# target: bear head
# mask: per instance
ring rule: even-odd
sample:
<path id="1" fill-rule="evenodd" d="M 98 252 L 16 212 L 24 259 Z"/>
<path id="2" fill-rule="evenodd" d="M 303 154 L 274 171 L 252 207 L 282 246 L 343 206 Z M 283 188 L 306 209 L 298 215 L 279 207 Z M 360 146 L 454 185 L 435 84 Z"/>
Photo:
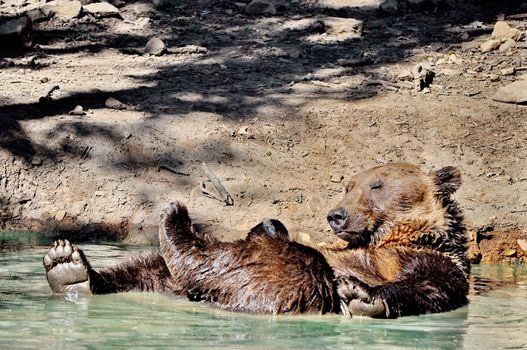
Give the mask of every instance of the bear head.
<path id="1" fill-rule="evenodd" d="M 348 242 L 351 247 L 366 247 L 374 244 L 394 226 L 419 220 L 428 222 L 435 225 L 446 225 L 447 215 L 447 208 L 451 202 L 450 195 L 456 191 L 461 184 L 461 175 L 458 169 L 451 167 L 446 167 L 427 174 L 418 167 L 410 164 L 402 163 L 395 163 L 373 168 L 353 176 L 345 188 L 345 194 L 343 199 L 337 206 L 328 212 L 328 221 L 331 227 L 338 237 Z"/>

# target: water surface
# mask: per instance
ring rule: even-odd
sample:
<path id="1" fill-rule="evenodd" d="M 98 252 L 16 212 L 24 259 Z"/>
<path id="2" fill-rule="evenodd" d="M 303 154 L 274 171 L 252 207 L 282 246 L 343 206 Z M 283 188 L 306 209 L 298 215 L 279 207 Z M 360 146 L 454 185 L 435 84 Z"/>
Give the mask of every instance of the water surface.
<path id="1" fill-rule="evenodd" d="M 30 233 L 0 233 L 0 330 L 1 348 L 10 349 L 195 349 L 223 348 L 228 349 L 476 349 L 527 349 L 527 268 L 521 266 L 501 265 L 482 265 L 473 267 L 473 274 L 485 280 L 502 281 L 495 289 L 483 294 L 473 295 L 469 306 L 447 313 L 402 318 L 394 320 L 377 320 L 360 317 L 349 319 L 336 315 L 310 316 L 290 316 L 252 315 L 221 311 L 206 305 L 154 293 L 132 293 L 85 297 L 70 299 L 52 296 L 46 281 L 41 260 L 49 242 L 45 237 Z M 108 265 L 131 255 L 138 254 L 141 249 L 105 243 L 92 244 L 80 244 L 95 268 Z"/>

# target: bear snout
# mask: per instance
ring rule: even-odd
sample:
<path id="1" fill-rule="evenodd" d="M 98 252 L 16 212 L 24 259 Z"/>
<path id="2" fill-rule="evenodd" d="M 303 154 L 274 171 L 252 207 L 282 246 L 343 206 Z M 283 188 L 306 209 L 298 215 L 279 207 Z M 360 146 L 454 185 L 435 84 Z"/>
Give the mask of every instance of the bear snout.
<path id="1" fill-rule="evenodd" d="M 343 230 L 346 226 L 348 218 L 348 213 L 345 207 L 338 207 L 340 208 L 335 208 L 329 211 L 328 214 L 327 219 L 331 227 L 335 232 L 339 232 Z"/>

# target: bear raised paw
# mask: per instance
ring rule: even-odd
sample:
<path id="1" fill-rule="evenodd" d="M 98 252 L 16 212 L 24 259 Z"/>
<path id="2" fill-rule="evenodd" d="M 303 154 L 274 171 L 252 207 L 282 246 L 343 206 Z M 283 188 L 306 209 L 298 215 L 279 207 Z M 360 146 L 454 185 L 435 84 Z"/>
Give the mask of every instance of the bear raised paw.
<path id="1" fill-rule="evenodd" d="M 51 288 L 54 293 L 70 293 L 91 294 L 89 276 L 88 272 L 91 268 L 88 263 L 82 251 L 77 248 L 72 246 L 68 240 L 61 240 L 54 242 L 53 246 L 49 249 L 43 260 L 46 271 L 46 277 Z"/>

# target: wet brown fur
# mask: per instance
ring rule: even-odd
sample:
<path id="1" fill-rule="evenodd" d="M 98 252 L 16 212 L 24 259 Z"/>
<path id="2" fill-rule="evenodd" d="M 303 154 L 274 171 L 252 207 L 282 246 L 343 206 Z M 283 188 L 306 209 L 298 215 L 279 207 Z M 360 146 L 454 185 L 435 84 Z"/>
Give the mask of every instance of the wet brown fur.
<path id="1" fill-rule="evenodd" d="M 208 242 L 198 237 L 192 229 L 186 207 L 179 203 L 172 203 L 163 213 L 160 226 L 160 240 L 162 253 L 175 283 L 184 289 L 191 300 L 204 300 L 226 309 L 240 311 L 271 313 L 338 312 L 339 302 L 335 288 L 333 271 L 321 254 L 314 249 L 289 240 L 288 232 L 279 221 L 271 220 L 278 233 L 273 236 L 267 232 L 261 224 L 252 229 L 246 239 L 233 242 Z"/>

